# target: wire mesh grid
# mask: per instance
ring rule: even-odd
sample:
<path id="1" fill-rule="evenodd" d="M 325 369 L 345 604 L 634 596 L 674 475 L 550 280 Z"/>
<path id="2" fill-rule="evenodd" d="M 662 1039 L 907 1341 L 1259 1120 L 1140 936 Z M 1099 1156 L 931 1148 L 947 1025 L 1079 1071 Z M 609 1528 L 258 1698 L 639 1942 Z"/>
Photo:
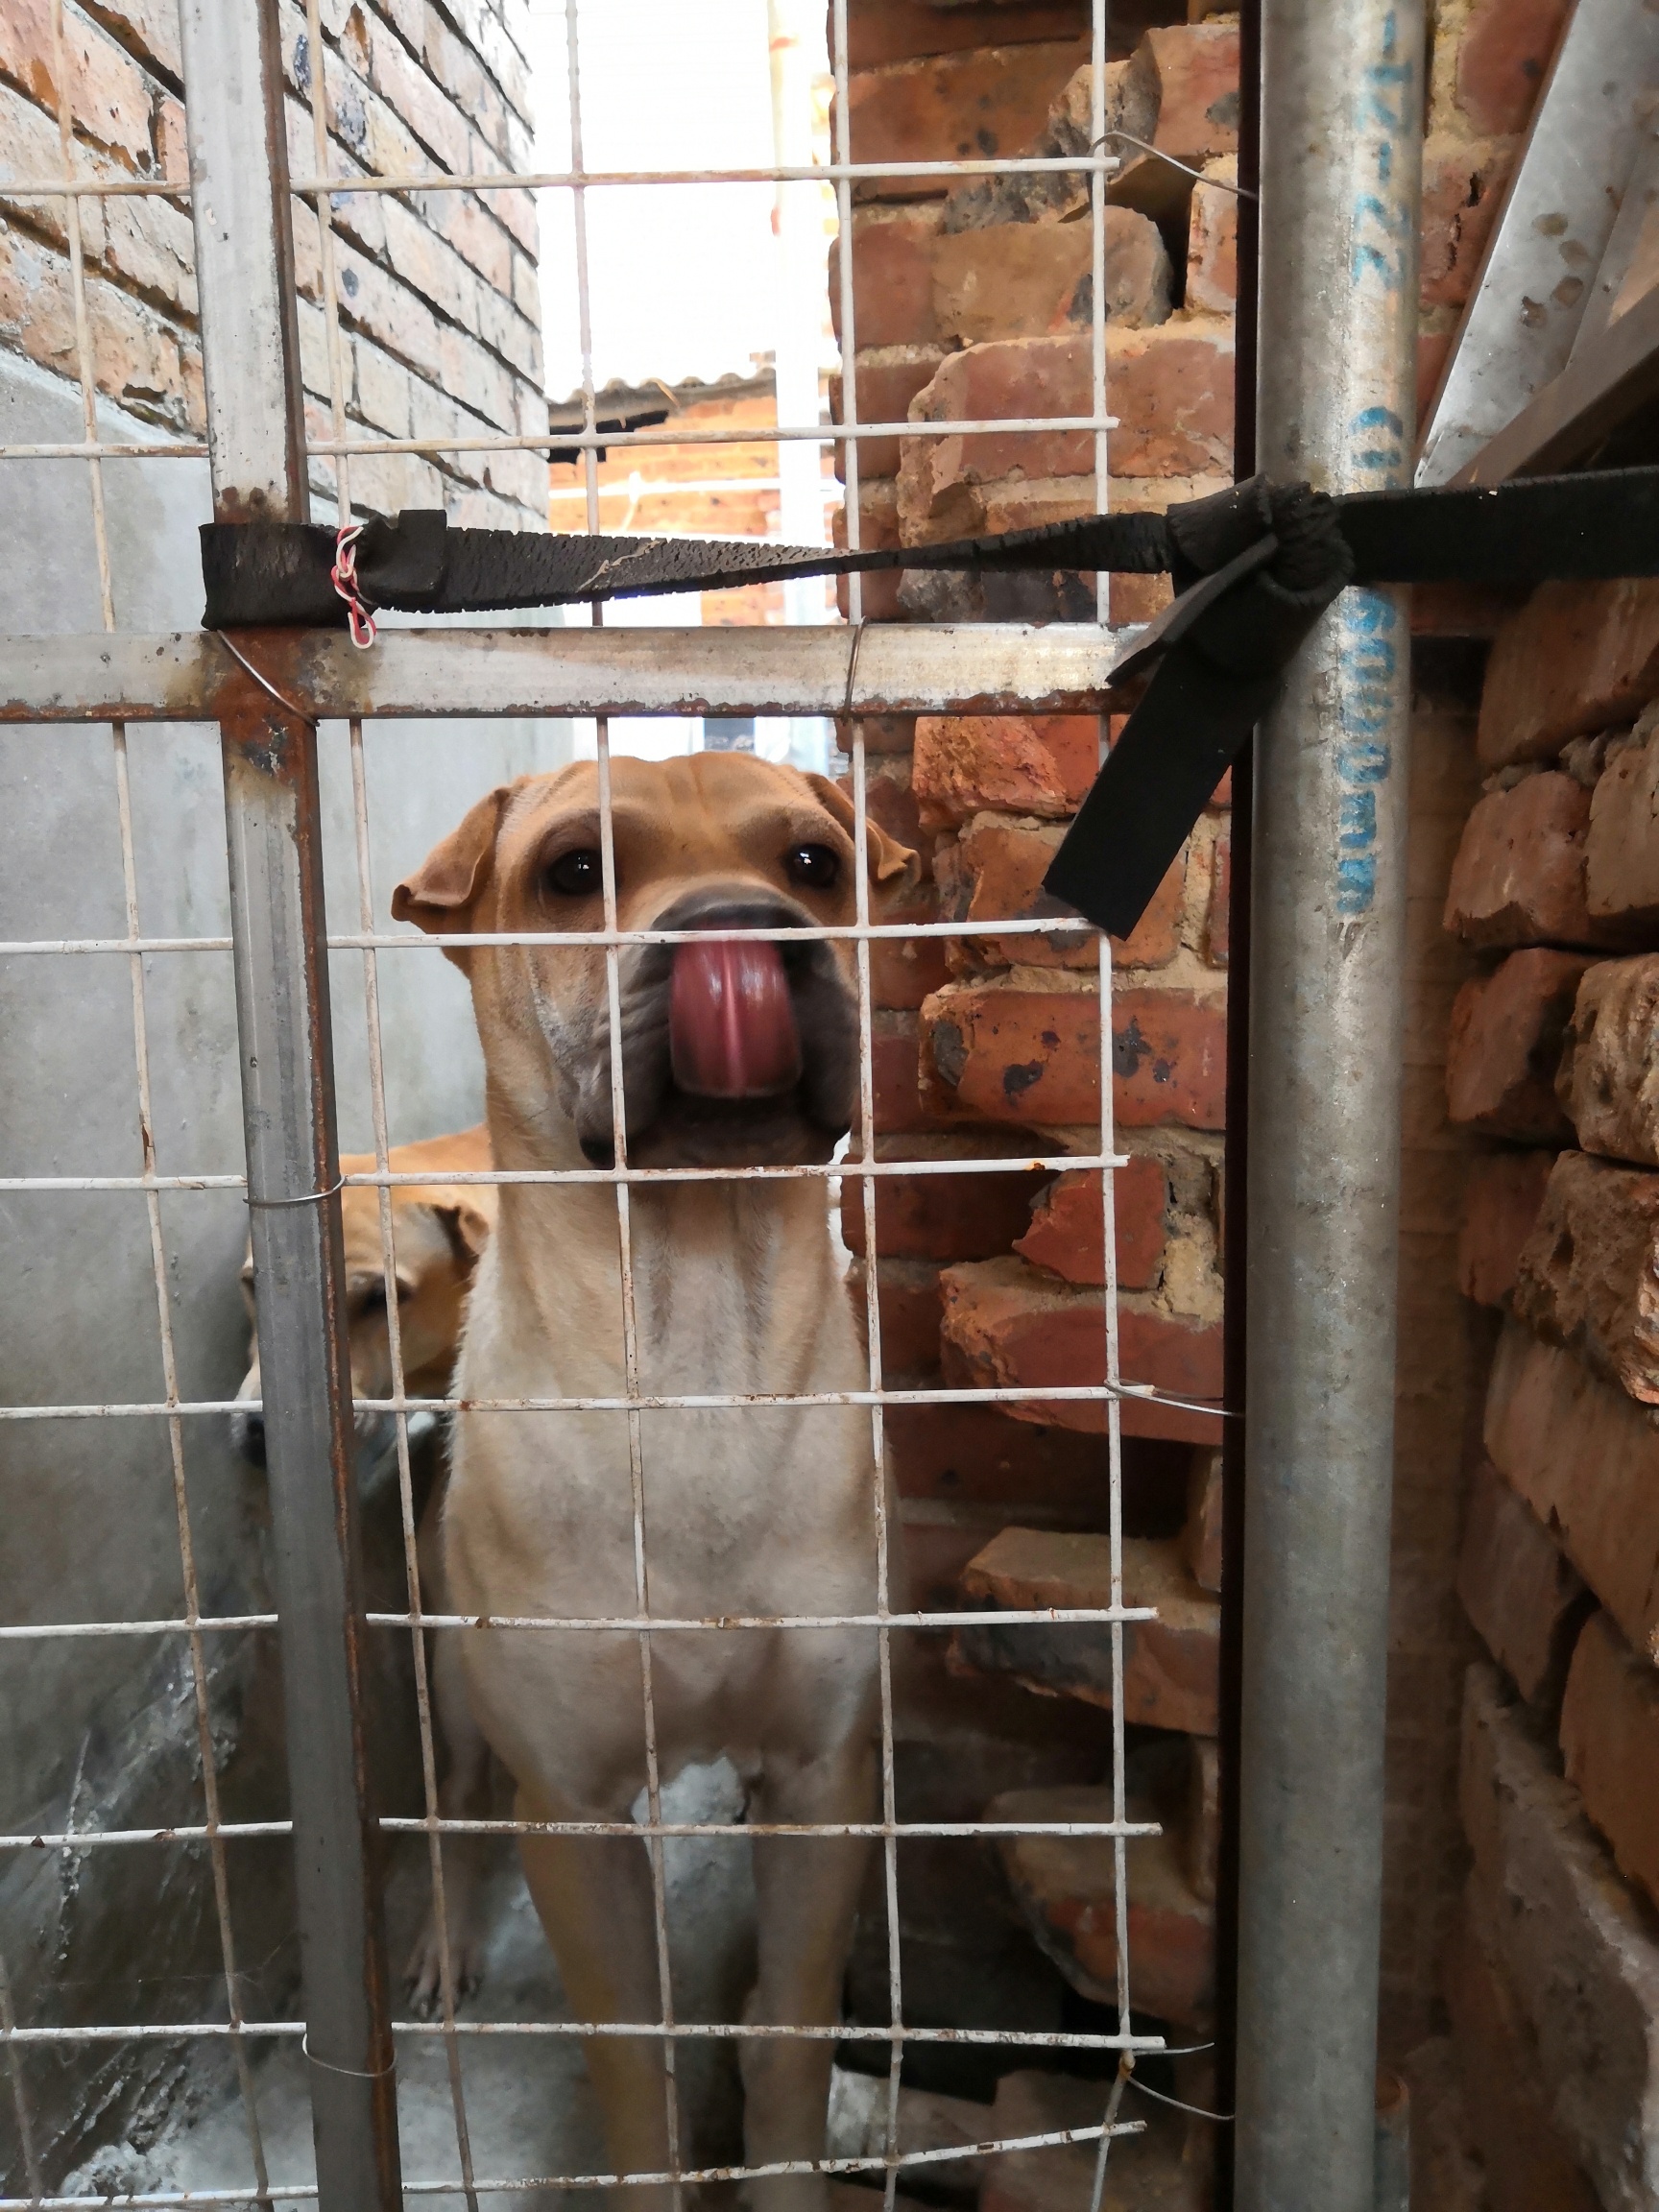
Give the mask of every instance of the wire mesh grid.
<path id="1" fill-rule="evenodd" d="M 774 932 L 778 939 L 850 944 L 856 981 L 859 1107 L 855 1151 L 826 1166 L 647 1169 L 629 1165 L 623 1086 L 621 957 L 629 947 L 704 942 L 723 932 L 619 926 L 609 723 L 597 719 L 604 929 L 562 934 L 562 944 L 604 951 L 613 1161 L 605 1168 L 446 1173 L 454 1184 L 598 1185 L 614 1190 L 625 1385 L 620 1394 L 469 1400 L 457 1417 L 479 1411 L 620 1412 L 627 1422 L 635 1610 L 582 1619 L 437 1613 L 422 1606 L 409 1416 L 453 1406 L 407 1390 L 397 1298 L 386 1297 L 392 1391 L 356 1407 L 393 1417 L 407 1608 L 368 1614 L 370 1625 L 409 1635 L 424 1813 L 379 1823 L 388 1834 L 424 1836 L 440 1960 L 438 2018 L 397 2023 L 398 2037 L 438 2037 L 445 2048 L 457 2172 L 404 2179 L 405 2194 L 478 2197 L 561 2187 L 686 2186 L 805 2173 L 882 2176 L 888 2212 L 902 2172 L 963 2156 L 963 2149 L 899 2151 L 899 2091 L 905 2049 L 930 2043 L 1119 2052 L 1122 2061 L 1094 2126 L 1001 2138 L 971 2147 L 978 2156 L 1097 2141 L 1091 2212 L 1100 2201 L 1134 2053 L 1165 2047 L 1131 2021 L 1126 1843 L 1158 1828 L 1128 1817 L 1123 1709 L 1123 1625 L 1156 1616 L 1123 1601 L 1121 1398 L 1138 1395 L 1214 1413 L 1119 1374 L 1115 1239 L 1110 942 L 1096 934 L 1101 1110 L 1096 1152 L 943 1161 L 878 1159 L 871 947 L 889 939 L 1047 936 L 1089 927 L 1051 919 L 887 925 L 874 920 L 862 867 L 853 925 Z M 1104 512 L 1108 489 L 1105 182 L 1117 164 L 1105 148 L 1106 0 L 1092 4 L 1092 153 L 1072 158 L 863 164 L 851 159 L 847 0 L 833 0 L 830 21 L 835 142 L 830 162 L 814 168 L 588 172 L 584 167 L 577 0 L 565 0 L 571 167 L 559 173 L 333 175 L 323 68 L 309 86 L 315 174 L 292 185 L 314 207 L 320 235 L 330 433 L 306 446 L 333 471 L 338 515 L 352 515 L 350 466 L 357 455 L 545 447 L 546 435 L 400 440 L 349 435 L 331 213 L 336 195 L 531 188 L 568 193 L 573 217 L 583 373 L 583 426 L 558 435 L 582 455 L 589 528 L 598 526 L 598 448 L 743 441 L 835 443 L 844 454 L 847 544 L 860 546 L 859 448 L 866 439 L 1077 429 L 1094 435 L 1095 504 Z M 938 1633 L 983 1619 L 981 1613 L 893 1608 L 884 1423 L 888 1407 L 1098 1402 L 1102 1406 L 1111 1563 L 1109 1606 L 998 1612 L 1004 1625 L 1104 1625 L 1111 1639 L 1112 1815 L 1108 1821 L 901 1821 L 895 1788 L 893 1632 Z M 613 185 L 688 182 L 830 183 L 839 210 L 843 419 L 834 425 L 601 431 L 597 421 L 588 261 L 587 193 Z M 1046 171 L 1086 175 L 1092 233 L 1092 411 L 1079 417 L 867 424 L 858 411 L 853 187 L 865 176 L 978 177 Z M 227 1821 L 220 1814 L 204 1638 L 276 1626 L 276 1613 L 202 1614 L 186 1479 L 186 1421 L 256 1408 L 257 1402 L 184 1398 L 175 1355 L 161 1192 L 246 1189 L 245 1176 L 156 1171 L 143 962 L 153 953 L 229 950 L 231 937 L 145 937 L 139 911 L 125 724 L 110 724 L 125 902 L 125 936 L 5 942 L 6 955 L 111 955 L 129 961 L 141 1174 L 2 1178 L 0 1190 L 142 1192 L 147 1213 L 164 1391 L 160 1402 L 6 1406 L 7 1422 L 128 1417 L 164 1423 L 185 1599 L 180 1619 L 0 1624 L 0 1640 L 178 1636 L 188 1651 L 204 1816 L 198 1824 L 0 1836 L 0 1850 L 81 1853 L 132 1843 L 204 1844 L 211 1872 L 227 2017 L 180 2023 L 36 2027 L 16 2019 L 4 1958 L 0 1958 L 0 2029 L 30 2193 L 0 2207 L 73 2205 L 45 2188 L 21 2060 L 30 2047 L 203 2038 L 230 2044 L 247 2122 L 250 2176 L 223 2188 L 138 2192 L 121 2200 L 135 2205 L 271 2203 L 316 2197 L 316 2184 L 273 2179 L 261 2136 L 249 2046 L 303 2036 L 300 2021 L 246 2019 L 241 2008 L 226 1846 L 292 1833 L 288 1820 Z M 651 1392 L 642 1387 L 632 1212 L 635 1189 L 679 1182 L 819 1180 L 828 1201 L 836 1177 L 858 1184 L 865 1226 L 867 1387 L 840 1392 Z M 897 1388 L 883 1382 L 876 1199 L 882 1177 L 1008 1173 L 1034 1169 L 1098 1172 L 1103 1204 L 1104 1380 L 1037 1388 Z M 684 1617 L 652 1609 L 642 1413 L 830 1404 L 868 1408 L 878 1596 L 872 1611 Z M 668 1631 L 728 1634 L 778 1629 L 867 1628 L 878 1650 L 880 1817 L 854 1822 L 680 1821 L 663 1817 L 653 1679 L 653 1639 Z M 1103 2034 L 919 2027 L 905 2023 L 900 1939 L 898 1842 L 906 1838 L 979 1839 L 1000 1835 L 1083 1836 L 1109 1842 L 1115 1859 L 1117 2032 Z M 687 2023 L 675 2017 L 662 1845 L 671 1838 L 867 1837 L 879 1841 L 888 1944 L 886 2022 Z M 427 1636 L 483 1628 L 633 1633 L 637 1643 L 647 1817 L 625 1821 L 449 1817 L 441 1809 Z M 444 1837 L 639 1837 L 649 1854 L 660 2004 L 653 2021 L 462 2019 L 447 1927 Z M 653 2038 L 662 2049 L 667 2166 L 660 2173 L 479 2176 L 474 2170 L 461 2052 L 469 2037 Z M 888 2045 L 885 2147 L 878 2155 L 698 2169 L 682 2157 L 675 2059 L 684 2041 L 771 2037 Z M 84 433 L 80 441 L 0 446 L 0 458 L 85 460 L 105 632 L 116 629 L 102 469 L 107 459 L 200 456 L 203 443 L 108 445 L 100 439 L 80 213 L 84 198 L 142 193 L 189 200 L 189 180 L 80 176 L 64 63 L 63 0 L 50 0 L 62 176 L 5 184 L 9 200 L 56 198 L 64 208 Z M 327 949 L 360 952 L 375 1168 L 341 1181 L 377 1190 L 381 1266 L 395 1283 L 394 1190 L 431 1177 L 392 1170 L 377 966 L 382 952 L 539 942 L 511 932 L 419 937 L 377 929 L 371 888 L 371 834 L 362 721 L 349 722 L 359 927 L 327 935 Z M 854 852 L 863 853 L 870 814 L 864 730 L 853 717 L 841 723 L 851 764 Z M 311 53 L 323 53 L 320 0 L 305 0 Z M 861 634 L 860 578 L 851 576 L 849 620 Z"/>

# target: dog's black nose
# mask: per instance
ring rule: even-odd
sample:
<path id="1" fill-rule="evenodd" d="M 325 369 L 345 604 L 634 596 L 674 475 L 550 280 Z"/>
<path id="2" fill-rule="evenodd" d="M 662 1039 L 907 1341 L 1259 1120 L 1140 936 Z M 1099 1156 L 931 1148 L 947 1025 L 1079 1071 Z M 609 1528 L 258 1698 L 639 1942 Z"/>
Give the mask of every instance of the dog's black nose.
<path id="1" fill-rule="evenodd" d="M 265 1423 L 261 1412 L 249 1412 L 232 1418 L 232 1440 L 241 1456 L 252 1465 L 263 1469 L 266 1464 Z"/>

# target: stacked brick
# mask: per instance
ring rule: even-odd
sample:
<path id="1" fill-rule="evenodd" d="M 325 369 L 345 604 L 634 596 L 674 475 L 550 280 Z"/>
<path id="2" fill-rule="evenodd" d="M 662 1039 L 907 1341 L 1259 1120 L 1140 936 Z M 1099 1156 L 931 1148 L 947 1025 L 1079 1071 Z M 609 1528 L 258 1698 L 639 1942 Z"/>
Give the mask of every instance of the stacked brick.
<path id="1" fill-rule="evenodd" d="M 1447 1989 L 1454 2047 L 1493 2206 L 1637 2207 L 1659 2198 L 1659 849 L 1652 794 L 1659 775 L 1659 591 L 1650 584 L 1542 588 L 1498 635 L 1486 674 L 1476 744 L 1486 788 L 1470 815 L 1453 874 L 1445 924 L 1482 953 L 1485 968 L 1460 994 L 1447 1072 L 1453 1118 L 1495 1141 L 1468 1185 L 1460 1260 L 1463 1291 L 1502 1317 L 1459 1572 L 1459 1592 L 1490 1660 L 1471 1671 L 1465 1705 L 1461 1812 L 1474 1863 Z"/>
<path id="2" fill-rule="evenodd" d="M 1109 1819 L 1110 1634 L 1105 1628 L 998 1626 L 998 1610 L 1107 1605 L 1111 1591 L 1102 1405 L 1035 1399 L 888 1423 L 917 1602 L 982 1605 L 986 1617 L 927 1664 L 926 1697 L 899 1698 L 900 1788 L 938 1743 L 975 1742 L 957 1818 Z M 1106 119 L 1206 173 L 1198 185 L 1165 162 L 1137 155 L 1107 189 L 1106 305 L 1112 505 L 1154 509 L 1231 482 L 1238 27 L 1174 1 L 1114 11 Z M 840 421 L 853 385 L 860 421 L 1015 421 L 1093 413 L 1091 229 L 1086 178 L 867 179 L 853 212 L 853 330 L 842 329 L 838 267 L 830 281 L 847 371 L 831 400 Z M 1129 942 L 1114 946 L 1113 1028 L 1104 1049 L 1123 1169 L 1113 1178 L 1121 1373 L 1189 1402 L 1221 1397 L 1219 1222 L 1224 1086 L 1228 794 L 1224 786 Z M 1127 1878 L 1133 2003 L 1186 2033 L 1214 2024 L 1219 1492 L 1216 1415 L 1142 1398 L 1123 1403 L 1126 1600 L 1160 1612 L 1125 1634 L 1124 1717 L 1139 1727 L 1130 1797 L 1166 1831 L 1131 1847 Z M 1061 930 L 883 949 L 874 962 L 877 1152 L 889 1159 L 1093 1154 L 1100 1147 L 1102 1044 L 1095 944 Z M 1105 1370 L 1104 1222 L 1099 1171 L 1010 1173 L 886 1181 L 875 1228 L 884 1361 L 893 1380 L 1033 1388 L 1099 1381 Z M 913 920 L 1031 921 L 1065 912 L 1042 892 L 1042 875 L 1097 769 L 1101 727 L 1093 716 L 897 717 L 864 724 L 872 813 L 925 854 Z M 855 160 L 1085 152 L 1092 133 L 1087 7 L 888 6 L 852 8 L 851 146 Z M 1085 515 L 1096 504 L 1092 433 L 1013 431 L 857 442 L 857 515 L 863 543 L 917 543 Z M 1014 1917 L 1075 2002 L 1117 2004 L 1115 1856 L 1110 1843 L 1008 1839 L 994 1926 Z M 934 574 L 865 581 L 862 614 L 874 620 L 1094 619 L 1094 579 L 1064 574 L 1001 580 Z M 998 2190 L 1034 2205 L 1071 2180 L 1060 2153 L 995 2164 Z M 1143 620 L 1166 595 L 1156 579 L 1113 586 L 1113 620 Z M 868 1245 L 857 1187 L 846 1184 L 843 1220 L 867 1296 Z M 984 1923 L 960 1912 L 957 1941 L 981 1941 Z"/>
<path id="3" fill-rule="evenodd" d="M 347 435 L 417 439 L 534 433 L 543 428 L 535 202 L 525 190 L 336 196 L 331 213 Z M 314 57 L 300 0 L 283 0 L 279 12 L 292 174 L 309 177 L 316 165 L 309 100 L 315 68 L 324 70 L 332 165 L 340 174 L 484 173 L 529 167 L 531 132 L 525 0 L 323 0 L 323 56 Z M 60 84 L 46 0 L 26 0 L 0 15 L 0 132 L 14 171 L 37 180 L 61 175 L 57 104 L 68 98 L 82 177 L 186 177 L 178 12 L 164 0 L 64 0 L 64 82 Z M 188 206 L 146 195 L 83 204 L 89 331 L 98 395 L 163 432 L 201 437 L 204 413 Z M 527 452 L 364 458 L 352 463 L 351 498 L 359 510 L 444 504 L 459 521 L 514 528 L 545 520 L 545 455 Z M 0 345 L 71 377 L 78 360 L 62 202 L 7 202 L 0 191 Z M 332 435 L 320 240 L 313 203 L 294 203 L 301 337 L 310 435 Z M 317 490 L 332 496 L 333 469 L 316 465 Z"/>
<path id="4" fill-rule="evenodd" d="M 862 420 L 1021 419 L 1092 412 L 1089 202 L 1080 179 L 867 180 L 853 220 L 857 411 Z M 1224 1053 L 1226 811 L 1210 811 L 1130 943 L 1118 946 L 1111 1055 L 1117 1124 L 1135 1163 L 1117 1185 L 1124 1372 L 1190 1398 L 1218 1396 L 1220 1299 L 1216 1234 Z M 920 1144 L 935 1155 L 1097 1149 L 1101 1054 L 1094 947 L 1059 933 L 912 947 L 878 966 L 878 1148 L 892 1157 Z M 1015 1194 L 984 1183 L 916 1204 L 898 1243 L 878 1239 L 884 1337 L 896 1370 L 1016 1384 L 1098 1377 L 1104 1340 L 1100 1201 L 1094 1178 L 1082 1174 Z M 1231 194 L 1153 164 L 1181 189 L 1116 180 L 1107 214 L 1108 352 L 1114 503 L 1157 507 L 1229 480 L 1232 403 Z M 951 716 L 866 725 L 873 811 L 923 849 L 928 868 L 915 919 L 1031 920 L 1052 911 L 1040 879 L 1098 763 L 1094 718 Z M 1077 9 L 855 11 L 850 119 L 854 158 L 1079 151 L 1088 143 L 1087 11 Z M 864 542 L 913 542 L 1093 512 L 1092 435 L 1012 433 L 860 442 L 859 516 Z M 1235 150 L 1237 25 L 1182 22 L 1149 28 L 1107 72 L 1110 115 L 1194 165 L 1225 171 Z M 1093 583 L 1071 575 L 984 583 L 935 575 L 865 585 L 866 618 L 1093 616 Z M 1144 1403 L 1124 1409 L 1129 1434 L 1210 1443 L 1214 1419 Z M 1010 1412 L 1041 1427 L 1100 1428 L 1101 1408 L 1032 1402 Z M 1127 578 L 1114 618 L 1148 613 L 1163 586 Z M 981 18 L 996 45 L 964 46 L 966 17 Z"/>

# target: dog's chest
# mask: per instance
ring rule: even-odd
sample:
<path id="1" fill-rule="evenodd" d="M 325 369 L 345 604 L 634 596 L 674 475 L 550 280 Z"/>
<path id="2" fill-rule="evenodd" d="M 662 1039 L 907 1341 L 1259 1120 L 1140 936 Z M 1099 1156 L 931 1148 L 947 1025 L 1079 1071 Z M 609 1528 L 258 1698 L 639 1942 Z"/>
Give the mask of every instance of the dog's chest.
<path id="1" fill-rule="evenodd" d="M 690 1265 L 645 1240 L 635 1273 L 638 1389 L 643 1398 L 730 1399 L 724 1406 L 641 1408 L 635 1439 L 624 1410 L 462 1417 L 448 1514 L 483 1610 L 631 1615 L 636 1605 L 635 1493 L 642 1505 L 651 1610 L 661 1616 L 868 1609 L 874 1600 L 876 1481 L 867 1411 L 842 1405 L 777 1405 L 766 1400 L 848 1391 L 863 1380 L 850 1312 L 834 1277 Z M 599 1330 L 568 1310 L 552 1328 L 498 1281 L 482 1283 L 462 1367 L 462 1397 L 544 1400 L 625 1396 L 628 1366 Z"/>

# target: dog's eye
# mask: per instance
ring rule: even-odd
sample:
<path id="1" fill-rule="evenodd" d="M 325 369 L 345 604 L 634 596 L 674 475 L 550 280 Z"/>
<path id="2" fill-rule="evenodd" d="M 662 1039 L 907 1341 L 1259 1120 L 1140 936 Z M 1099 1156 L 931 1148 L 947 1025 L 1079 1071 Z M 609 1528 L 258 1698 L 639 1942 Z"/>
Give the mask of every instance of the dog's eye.
<path id="1" fill-rule="evenodd" d="M 802 886 L 823 891 L 834 888 L 840 878 L 841 861 L 833 850 L 822 844 L 803 843 L 790 850 L 785 858 L 785 871 L 792 882 Z"/>
<path id="2" fill-rule="evenodd" d="M 598 895 L 602 887 L 602 858 L 599 851 L 592 849 L 574 849 L 562 854 L 547 867 L 544 878 L 547 888 L 558 895 L 571 898 Z"/>

